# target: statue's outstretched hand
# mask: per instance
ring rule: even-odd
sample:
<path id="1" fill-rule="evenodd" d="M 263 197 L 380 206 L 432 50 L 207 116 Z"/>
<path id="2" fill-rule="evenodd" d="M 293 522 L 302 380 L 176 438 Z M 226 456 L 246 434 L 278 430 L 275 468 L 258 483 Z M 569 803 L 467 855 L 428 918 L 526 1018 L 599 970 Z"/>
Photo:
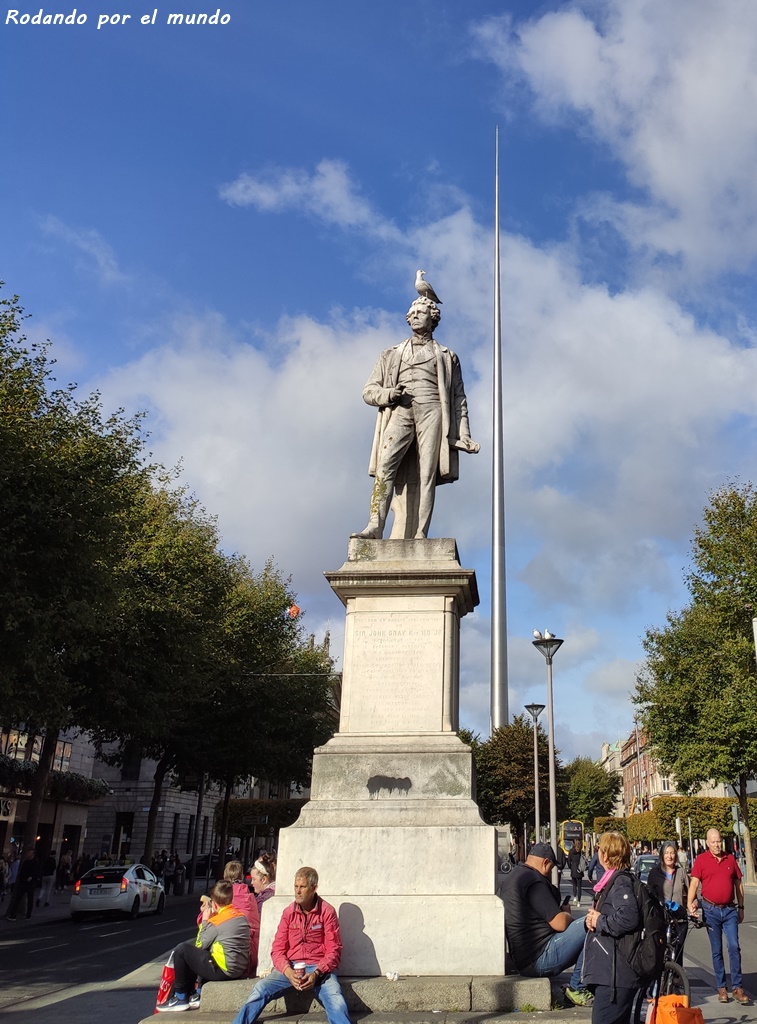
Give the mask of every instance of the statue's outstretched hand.
<path id="1" fill-rule="evenodd" d="M 389 390 L 389 400 L 390 404 L 397 404 L 403 396 L 405 397 L 412 398 L 412 394 L 407 391 L 405 385 L 399 385 Z"/>
<path id="2" fill-rule="evenodd" d="M 470 437 L 461 437 L 454 443 L 454 447 L 460 450 L 475 454 L 476 453 L 480 452 L 480 444 L 476 442 Z"/>

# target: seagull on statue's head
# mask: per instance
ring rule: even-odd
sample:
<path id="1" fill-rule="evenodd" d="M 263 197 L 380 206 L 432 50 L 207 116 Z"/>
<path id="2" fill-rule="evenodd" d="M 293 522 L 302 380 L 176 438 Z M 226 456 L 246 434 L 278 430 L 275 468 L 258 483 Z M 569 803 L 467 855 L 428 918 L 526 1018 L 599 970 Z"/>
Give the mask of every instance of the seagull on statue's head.
<path id="1" fill-rule="evenodd" d="M 427 298 L 436 303 L 441 304 L 442 300 L 439 299 L 430 283 L 424 280 L 425 271 L 420 269 L 416 271 L 415 287 L 420 296 Z"/>

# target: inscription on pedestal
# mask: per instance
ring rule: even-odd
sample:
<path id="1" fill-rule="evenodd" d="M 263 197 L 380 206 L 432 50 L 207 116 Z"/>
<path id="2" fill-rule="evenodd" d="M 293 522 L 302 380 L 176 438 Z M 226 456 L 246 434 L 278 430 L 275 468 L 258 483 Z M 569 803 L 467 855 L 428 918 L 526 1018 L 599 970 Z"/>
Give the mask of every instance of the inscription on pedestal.
<path id="1" fill-rule="evenodd" d="M 443 687 L 444 627 L 443 618 L 438 612 L 425 611 L 395 613 L 374 611 L 354 615 L 350 671 L 350 685 L 349 732 L 413 732 L 436 731 L 441 730 L 441 698 Z"/>

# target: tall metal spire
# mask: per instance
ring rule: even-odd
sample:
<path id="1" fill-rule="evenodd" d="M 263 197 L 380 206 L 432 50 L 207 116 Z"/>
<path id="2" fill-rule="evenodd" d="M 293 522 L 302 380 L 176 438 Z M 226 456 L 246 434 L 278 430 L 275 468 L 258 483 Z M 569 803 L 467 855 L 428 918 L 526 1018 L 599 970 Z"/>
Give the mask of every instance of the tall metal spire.
<path id="1" fill-rule="evenodd" d="M 493 356 L 493 460 L 492 483 L 492 577 L 491 626 L 491 700 L 490 721 L 491 729 L 506 726 L 509 720 L 508 699 L 505 536 L 504 469 L 501 326 L 500 263 L 499 137 L 498 125 L 495 134 L 495 238 L 494 261 L 494 333 Z"/>

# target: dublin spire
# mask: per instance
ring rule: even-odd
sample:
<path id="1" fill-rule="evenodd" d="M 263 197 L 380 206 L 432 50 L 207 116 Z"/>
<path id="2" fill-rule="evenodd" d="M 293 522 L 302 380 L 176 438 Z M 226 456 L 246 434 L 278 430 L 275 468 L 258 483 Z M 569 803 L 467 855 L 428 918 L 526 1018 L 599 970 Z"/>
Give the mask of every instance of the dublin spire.
<path id="1" fill-rule="evenodd" d="M 500 285 L 500 203 L 499 180 L 499 131 L 497 126 L 495 133 L 495 204 L 494 247 L 494 328 L 493 351 L 493 432 L 492 503 L 492 557 L 491 640 L 491 688 L 490 721 L 491 730 L 508 725 L 509 715 L 508 704 L 506 585 L 504 479 L 503 409 L 502 398 L 501 292 Z"/>

